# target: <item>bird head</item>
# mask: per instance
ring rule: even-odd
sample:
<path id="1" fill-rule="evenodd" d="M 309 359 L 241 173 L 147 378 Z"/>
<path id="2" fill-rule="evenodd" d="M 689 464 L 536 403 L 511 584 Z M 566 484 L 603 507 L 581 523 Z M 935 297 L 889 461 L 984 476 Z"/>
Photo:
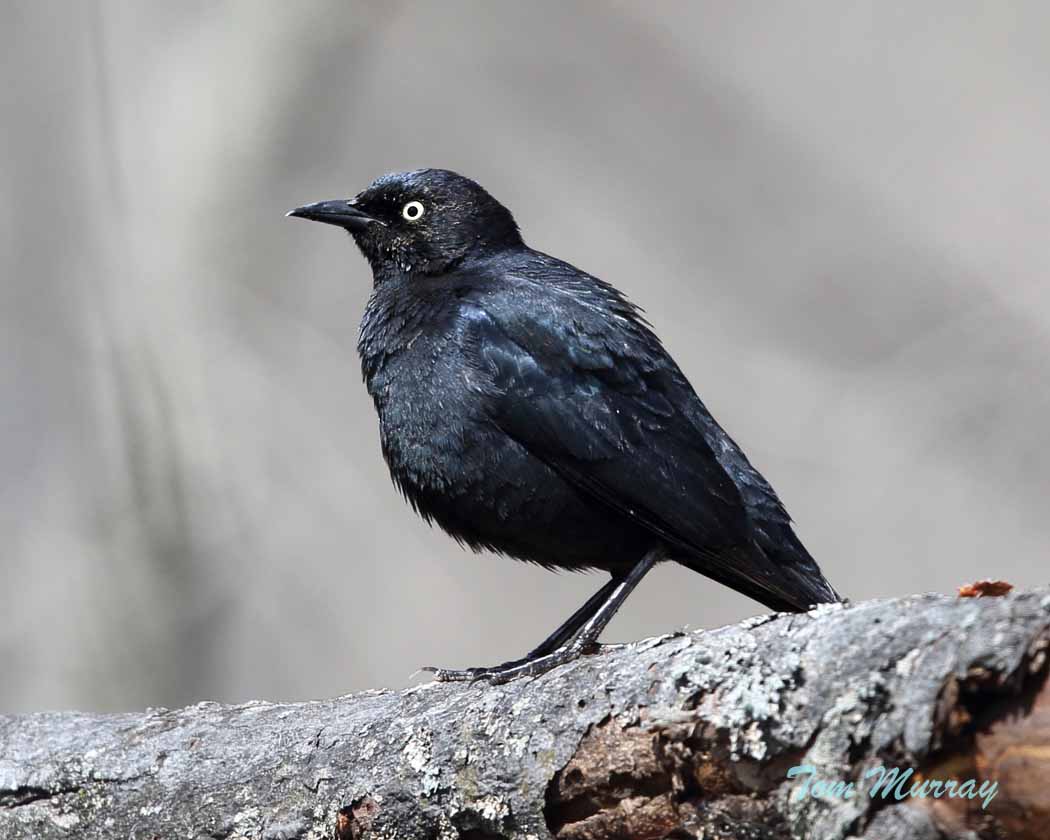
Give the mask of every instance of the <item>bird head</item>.
<path id="1" fill-rule="evenodd" d="M 468 255 L 521 245 L 521 239 L 512 214 L 474 181 L 447 170 L 423 169 L 383 175 L 352 199 L 317 202 L 294 209 L 287 215 L 339 226 L 348 231 L 370 264 L 377 282 L 392 274 L 431 274 L 444 272 Z"/>

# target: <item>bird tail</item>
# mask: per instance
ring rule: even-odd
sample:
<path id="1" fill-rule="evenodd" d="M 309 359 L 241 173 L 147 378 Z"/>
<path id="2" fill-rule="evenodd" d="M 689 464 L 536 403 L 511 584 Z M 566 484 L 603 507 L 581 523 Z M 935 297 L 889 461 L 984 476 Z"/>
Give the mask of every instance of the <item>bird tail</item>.
<path id="1" fill-rule="evenodd" d="M 778 612 L 804 612 L 817 604 L 842 602 L 842 598 L 824 577 L 815 561 L 787 525 L 775 537 L 761 532 L 758 540 L 751 545 L 713 556 L 704 555 L 674 556 L 679 563 L 720 582 Z"/>

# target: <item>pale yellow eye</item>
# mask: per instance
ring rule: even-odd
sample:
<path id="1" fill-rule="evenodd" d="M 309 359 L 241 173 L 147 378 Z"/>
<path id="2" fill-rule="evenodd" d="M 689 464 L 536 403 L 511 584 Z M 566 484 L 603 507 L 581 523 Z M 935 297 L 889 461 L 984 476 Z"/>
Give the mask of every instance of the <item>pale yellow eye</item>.
<path id="1" fill-rule="evenodd" d="M 424 207 L 422 203 L 418 201 L 411 201 L 403 206 L 402 214 L 405 219 L 409 221 L 415 221 L 422 217 L 424 213 Z"/>

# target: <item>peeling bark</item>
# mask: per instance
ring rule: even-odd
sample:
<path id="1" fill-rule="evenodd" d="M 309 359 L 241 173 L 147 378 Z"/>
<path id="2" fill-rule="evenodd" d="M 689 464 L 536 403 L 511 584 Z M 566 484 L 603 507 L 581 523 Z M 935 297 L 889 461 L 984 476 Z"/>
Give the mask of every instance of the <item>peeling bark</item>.
<path id="1" fill-rule="evenodd" d="M 0 718 L 0 837 L 10 840 L 61 838 L 184 838 L 288 840 L 330 838 L 522 838 L 574 840 L 617 838 L 864 838 L 1046 838 L 1050 833 L 1050 685 L 1046 680 L 1050 625 L 1050 588 L 998 598 L 913 597 L 753 619 L 734 626 L 614 646 L 534 680 L 498 686 L 428 684 L 400 692 L 374 691 L 323 702 L 226 706 L 206 702 L 186 709 L 115 715 L 48 713 Z M 1000 785 L 986 809 L 978 798 L 874 799 L 863 789 L 851 798 L 801 796 L 802 781 L 785 777 L 789 767 L 809 764 L 823 780 L 860 783 L 878 764 L 914 770 L 913 780 L 971 779 Z"/>

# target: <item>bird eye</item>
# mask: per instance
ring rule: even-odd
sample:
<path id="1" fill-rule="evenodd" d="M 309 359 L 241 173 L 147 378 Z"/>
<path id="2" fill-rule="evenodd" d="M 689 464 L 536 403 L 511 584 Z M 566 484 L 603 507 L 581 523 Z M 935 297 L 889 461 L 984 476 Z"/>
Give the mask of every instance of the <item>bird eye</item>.
<path id="1" fill-rule="evenodd" d="M 409 221 L 415 221 L 422 217 L 424 213 L 424 207 L 422 203 L 418 201 L 411 201 L 404 205 L 402 212 L 403 217 Z"/>

